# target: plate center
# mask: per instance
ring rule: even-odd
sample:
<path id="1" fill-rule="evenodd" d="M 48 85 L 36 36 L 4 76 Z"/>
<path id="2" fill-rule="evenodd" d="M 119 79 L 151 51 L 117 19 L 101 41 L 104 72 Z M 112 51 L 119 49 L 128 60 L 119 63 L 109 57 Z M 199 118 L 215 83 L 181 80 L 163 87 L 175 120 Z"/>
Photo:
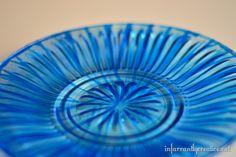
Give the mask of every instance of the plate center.
<path id="1" fill-rule="evenodd" d="M 183 100 L 177 89 L 165 79 L 149 74 L 141 72 L 120 71 L 114 72 L 106 72 L 90 74 L 75 81 L 65 88 L 58 97 L 55 106 L 55 111 L 57 119 L 61 126 L 77 137 L 84 138 L 87 140 L 97 140 L 101 142 L 124 143 L 136 142 L 140 140 L 144 140 L 163 133 L 173 125 L 182 113 L 183 104 Z M 104 141 L 104 139 L 109 139 L 109 141 Z"/>

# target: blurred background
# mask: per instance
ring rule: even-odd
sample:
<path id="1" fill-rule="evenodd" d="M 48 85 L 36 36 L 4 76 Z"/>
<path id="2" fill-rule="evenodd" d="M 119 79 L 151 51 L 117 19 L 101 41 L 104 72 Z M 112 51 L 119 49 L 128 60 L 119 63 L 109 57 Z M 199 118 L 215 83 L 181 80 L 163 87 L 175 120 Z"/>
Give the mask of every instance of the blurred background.
<path id="1" fill-rule="evenodd" d="M 147 23 L 168 25 L 191 30 L 202 34 L 217 40 L 235 51 L 236 51 L 236 0 L 230 0 L 174 0 L 170 1 L 164 0 L 101 0 L 97 1 L 87 0 L 42 0 L 38 1 L 26 0 L 15 1 L 11 0 L 0 0 L 0 62 L 2 61 L 13 52 L 27 44 L 33 41 L 54 33 L 73 28 L 108 23 L 132 22 L 139 23 Z M 236 144 L 234 144 L 230 153 L 222 153 L 216 156 L 218 157 L 236 157 Z M 4 152 L 0 152 L 0 157 L 5 157 Z"/>

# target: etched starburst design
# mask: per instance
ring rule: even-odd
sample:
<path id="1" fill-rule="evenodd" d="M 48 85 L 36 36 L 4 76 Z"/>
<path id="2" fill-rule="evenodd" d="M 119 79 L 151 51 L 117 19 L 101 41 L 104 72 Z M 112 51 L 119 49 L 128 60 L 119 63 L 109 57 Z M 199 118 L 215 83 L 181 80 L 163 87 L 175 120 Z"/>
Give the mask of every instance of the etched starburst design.
<path id="1" fill-rule="evenodd" d="M 139 132 L 148 128 L 151 123 L 152 127 L 160 117 L 159 110 L 163 107 L 161 103 L 163 100 L 158 94 L 155 89 L 151 89 L 144 85 L 139 85 L 133 82 L 125 82 L 119 81 L 112 84 L 103 84 L 97 87 L 93 88 L 88 91 L 82 96 L 80 98 L 80 102 L 77 106 L 77 110 L 78 112 L 76 116 L 78 116 L 77 121 L 80 125 L 84 127 L 94 131 L 98 131 L 102 134 L 107 135 L 120 136 L 127 135 L 134 132 Z"/>

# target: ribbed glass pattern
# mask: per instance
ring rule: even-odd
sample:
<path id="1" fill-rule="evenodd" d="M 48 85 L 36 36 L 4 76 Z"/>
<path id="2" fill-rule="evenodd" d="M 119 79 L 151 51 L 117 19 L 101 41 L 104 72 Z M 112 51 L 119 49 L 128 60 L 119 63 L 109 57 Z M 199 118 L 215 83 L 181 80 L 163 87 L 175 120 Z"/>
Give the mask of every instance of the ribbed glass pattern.
<path id="1" fill-rule="evenodd" d="M 32 157 L 36 156 L 45 157 L 71 157 L 75 156 L 82 157 L 143 157 L 172 156 L 187 157 L 196 156 L 195 152 L 176 152 L 172 154 L 164 150 L 172 143 L 176 147 L 189 147 L 193 144 L 197 147 L 220 147 L 224 146 L 233 140 L 236 134 L 236 60 L 234 52 L 216 41 L 193 32 L 165 26 L 134 24 L 115 24 L 89 27 L 68 31 L 47 37 L 23 48 L 10 57 L 0 65 L 0 142 L 5 150 L 13 156 Z M 207 156 L 210 152 L 200 152 L 198 156 Z"/>

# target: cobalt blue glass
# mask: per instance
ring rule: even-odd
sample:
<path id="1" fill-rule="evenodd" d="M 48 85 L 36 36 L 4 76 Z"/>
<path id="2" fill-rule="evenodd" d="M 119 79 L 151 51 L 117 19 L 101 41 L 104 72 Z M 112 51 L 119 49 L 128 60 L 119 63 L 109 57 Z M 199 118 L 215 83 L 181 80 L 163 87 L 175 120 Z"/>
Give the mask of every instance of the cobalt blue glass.
<path id="1" fill-rule="evenodd" d="M 186 157 L 196 156 L 196 151 L 177 151 L 171 153 L 165 150 L 172 145 L 177 148 L 187 148 L 193 145 L 206 148 L 211 147 L 221 148 L 231 143 L 236 135 L 236 57 L 232 50 L 212 39 L 190 31 L 166 26 L 142 24 L 111 24 L 81 28 L 67 31 L 46 37 L 23 48 L 4 61 L 0 66 L 0 139 L 2 148 L 11 156 L 28 157 L 70 157 L 74 156 L 83 157 L 155 157 L 159 156 Z M 198 156 L 214 155 L 214 152 L 198 152 Z"/>

